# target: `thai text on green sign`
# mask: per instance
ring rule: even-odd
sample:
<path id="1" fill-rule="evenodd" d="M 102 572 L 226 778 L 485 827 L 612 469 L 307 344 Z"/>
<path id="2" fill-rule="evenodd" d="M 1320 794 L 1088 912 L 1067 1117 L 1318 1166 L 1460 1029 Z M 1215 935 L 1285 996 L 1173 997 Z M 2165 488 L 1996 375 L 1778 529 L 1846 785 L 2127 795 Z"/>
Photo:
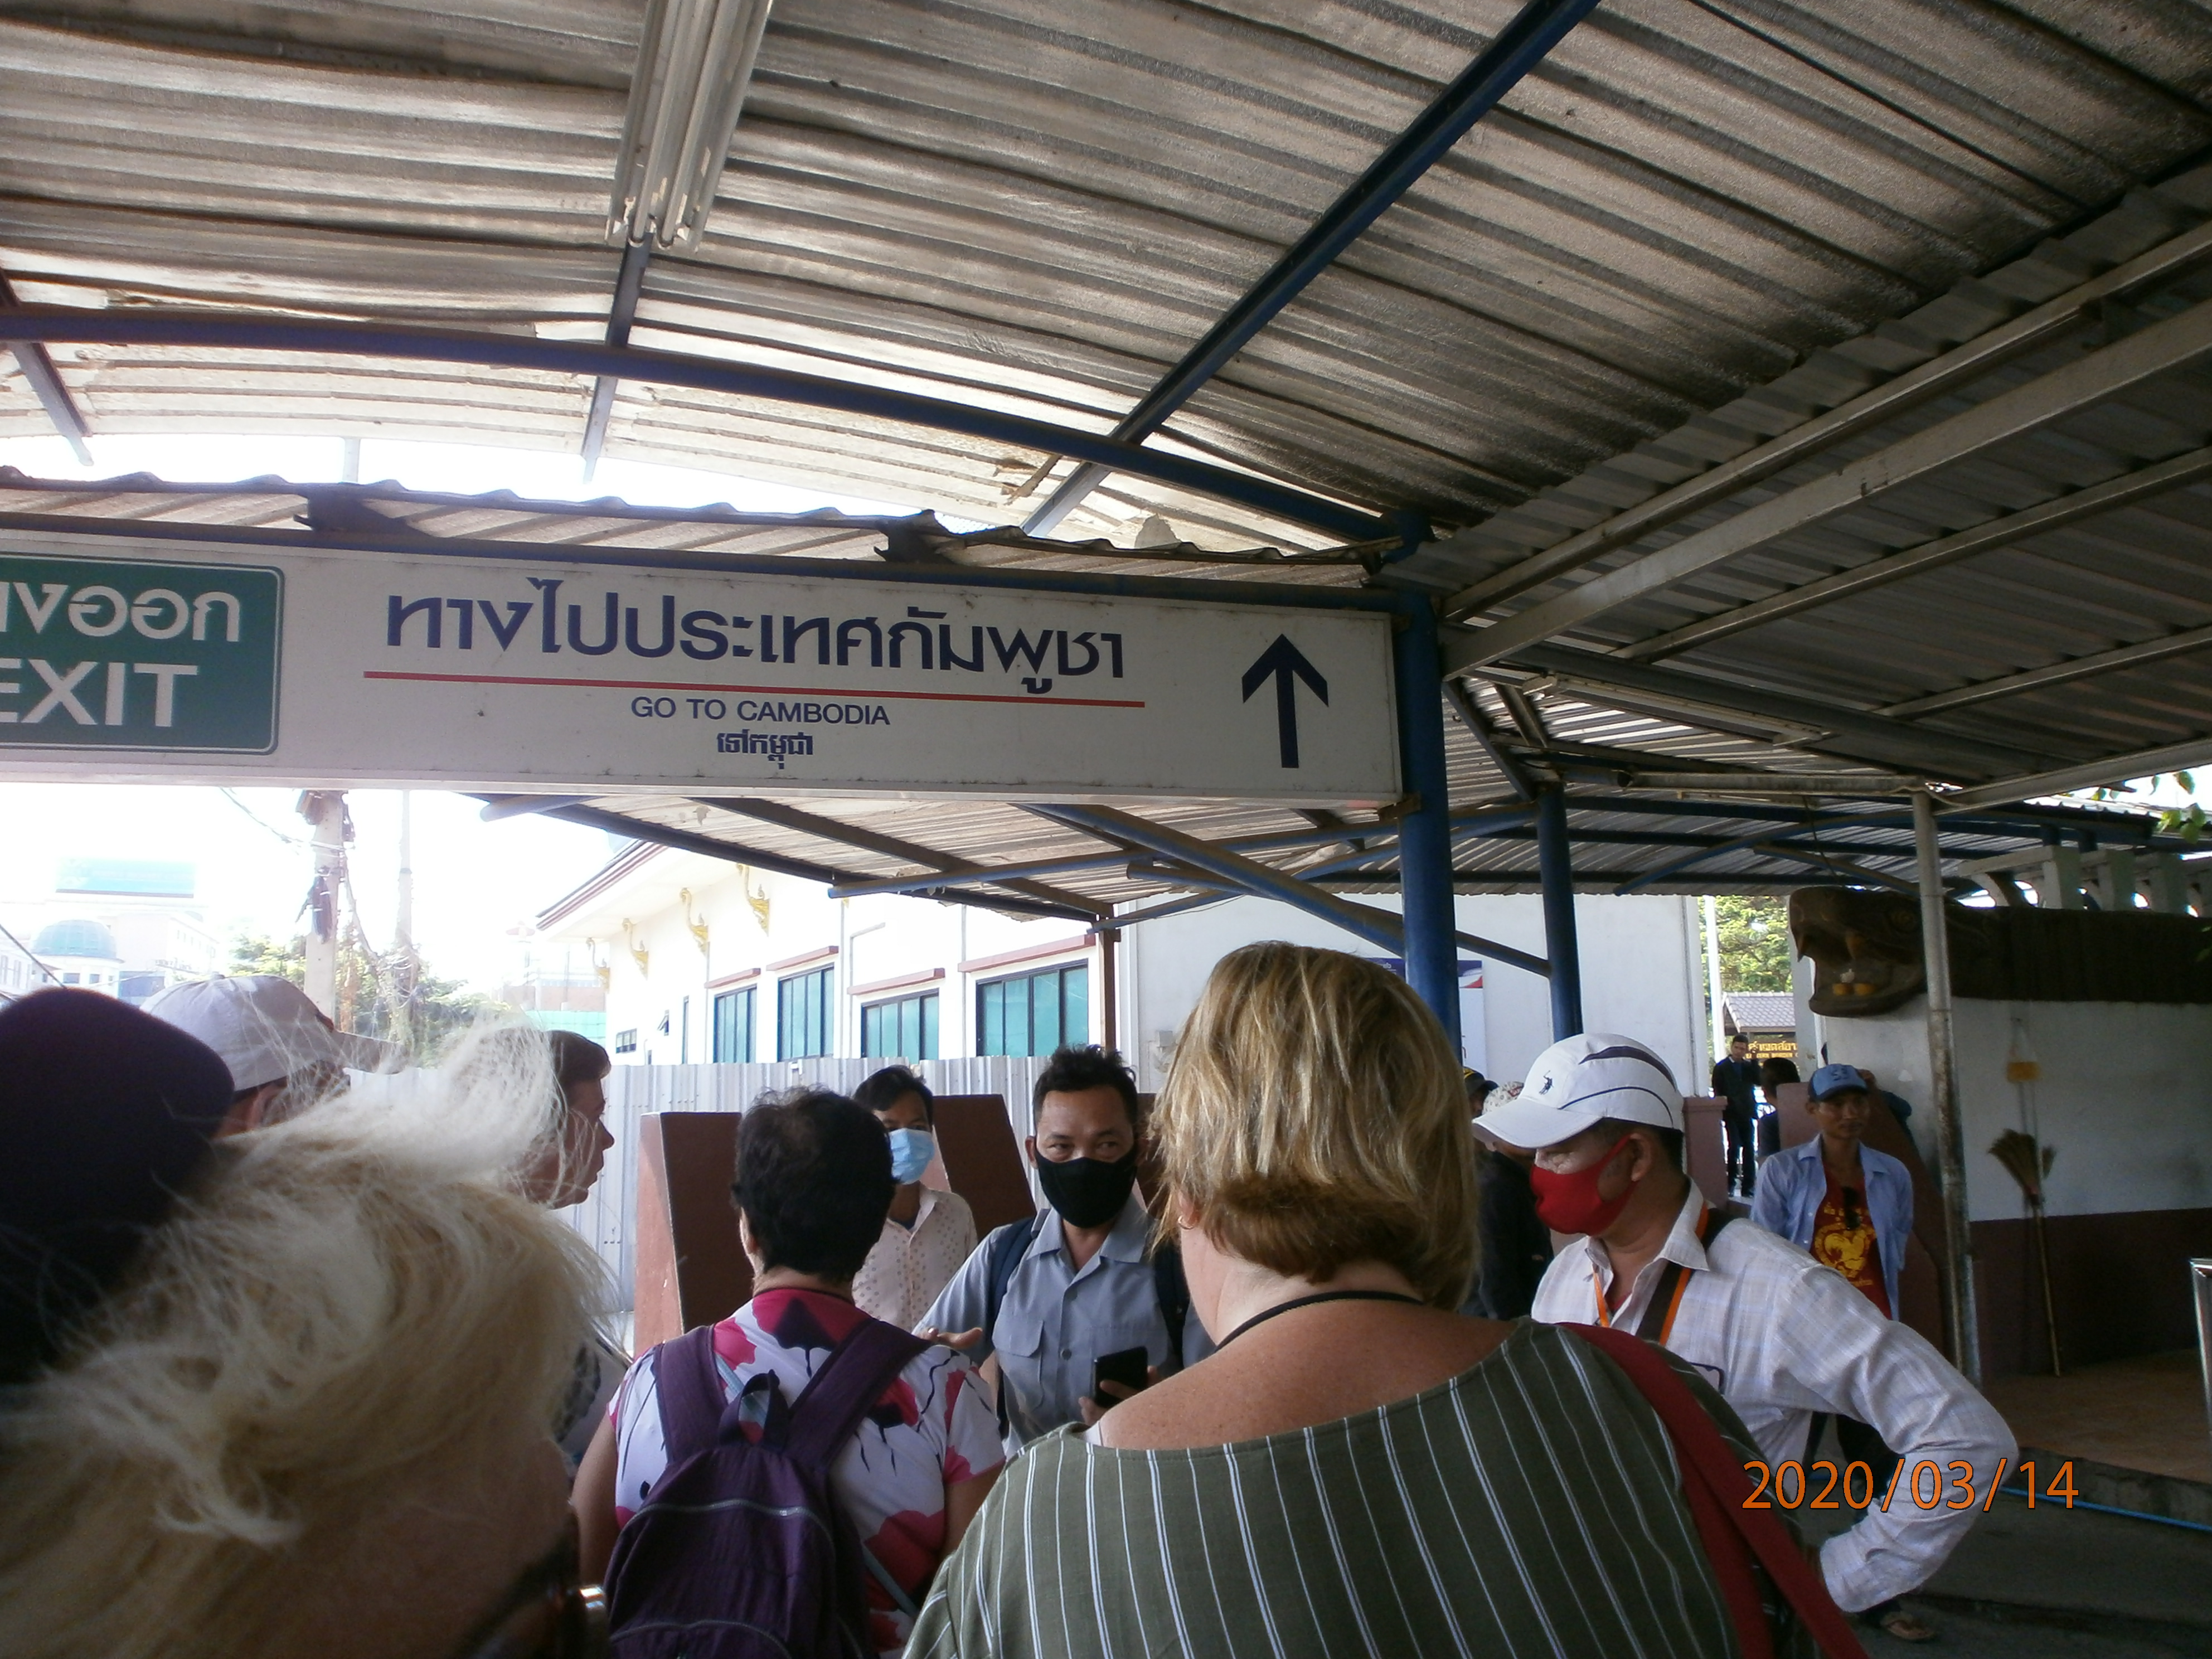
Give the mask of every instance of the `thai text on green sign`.
<path id="1" fill-rule="evenodd" d="M 276 569 L 240 565 L 0 556 L 0 746 L 265 753 L 275 748 L 283 579 Z"/>

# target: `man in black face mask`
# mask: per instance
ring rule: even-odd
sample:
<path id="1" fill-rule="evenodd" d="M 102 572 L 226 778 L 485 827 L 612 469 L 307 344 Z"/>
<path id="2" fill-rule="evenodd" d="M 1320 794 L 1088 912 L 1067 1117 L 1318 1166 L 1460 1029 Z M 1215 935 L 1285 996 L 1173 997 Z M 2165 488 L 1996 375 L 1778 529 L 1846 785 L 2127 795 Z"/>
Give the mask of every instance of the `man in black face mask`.
<path id="1" fill-rule="evenodd" d="M 1063 1423 L 1091 1421 L 1130 1389 L 1099 1376 L 1099 1361 L 1134 1378 L 1171 1372 L 1211 1352 L 1211 1344 L 1191 1312 L 1178 1261 L 1171 1252 L 1148 1259 L 1151 1219 L 1136 1192 L 1139 1109 L 1133 1076 L 1118 1056 L 1094 1046 L 1059 1050 L 1036 1082 L 1034 1132 L 1025 1144 L 1047 1206 L 1035 1218 L 1000 1227 L 981 1243 L 916 1327 L 917 1333 L 963 1349 L 977 1361 L 997 1357 L 1002 1422 L 1015 1443 L 1036 1438 Z"/>

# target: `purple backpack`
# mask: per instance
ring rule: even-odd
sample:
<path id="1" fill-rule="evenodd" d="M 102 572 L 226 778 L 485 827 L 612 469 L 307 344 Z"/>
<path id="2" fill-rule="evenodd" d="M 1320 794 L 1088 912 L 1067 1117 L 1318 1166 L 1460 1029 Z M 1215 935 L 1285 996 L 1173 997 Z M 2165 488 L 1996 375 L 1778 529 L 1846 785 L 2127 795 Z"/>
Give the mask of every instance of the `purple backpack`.
<path id="1" fill-rule="evenodd" d="M 787 1405 L 773 1375 L 757 1375 L 726 1407 L 710 1326 L 657 1346 L 653 1361 L 668 1471 L 619 1534 L 606 1577 L 614 1656 L 623 1659 L 865 1659 L 878 1651 L 868 1634 L 862 1575 L 872 1576 L 910 1613 L 905 1593 L 867 1553 L 832 1497 L 830 1470 L 838 1455 L 901 1370 L 928 1346 L 896 1327 L 869 1318 L 837 1345 L 794 1403 Z"/>

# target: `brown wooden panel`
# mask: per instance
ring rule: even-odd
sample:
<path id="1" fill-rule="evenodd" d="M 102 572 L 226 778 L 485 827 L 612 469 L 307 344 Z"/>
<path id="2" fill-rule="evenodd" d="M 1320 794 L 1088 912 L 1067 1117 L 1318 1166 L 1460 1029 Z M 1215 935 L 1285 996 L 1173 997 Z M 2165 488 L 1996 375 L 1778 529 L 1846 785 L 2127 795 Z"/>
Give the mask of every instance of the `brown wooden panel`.
<path id="1" fill-rule="evenodd" d="M 1686 1097 L 1684 1100 L 1686 1170 L 1710 1205 L 1717 1208 L 1726 1208 L 1729 1203 L 1723 1120 L 1723 1101 L 1714 1097 Z"/>
<path id="2" fill-rule="evenodd" d="M 1032 1217 L 1036 1212 L 1020 1149 L 1012 1131 L 1003 1097 L 998 1095 L 938 1096 L 933 1107 L 935 1134 L 950 1188 L 969 1202 L 980 1237 L 996 1227 Z"/>
<path id="3" fill-rule="evenodd" d="M 735 1171 L 738 1114 L 683 1112 L 646 1115 L 641 1123 L 635 1261 L 635 1342 L 639 1352 L 696 1326 L 724 1318 L 750 1297 L 752 1273 L 739 1242 L 737 1212 L 729 1192 Z"/>
<path id="4" fill-rule="evenodd" d="M 2212 1255 L 2212 1208 L 2050 1215 L 2046 1225 L 2063 1362 L 2069 1371 L 2099 1362 L 2182 1349 L 2195 1343 L 2194 1311 L 2187 1262 L 2191 1257 Z M 1984 1365 L 1986 1375 L 2047 1374 L 2050 1367 L 2040 1276 L 2028 1221 L 2021 1218 L 1973 1222 Z"/>

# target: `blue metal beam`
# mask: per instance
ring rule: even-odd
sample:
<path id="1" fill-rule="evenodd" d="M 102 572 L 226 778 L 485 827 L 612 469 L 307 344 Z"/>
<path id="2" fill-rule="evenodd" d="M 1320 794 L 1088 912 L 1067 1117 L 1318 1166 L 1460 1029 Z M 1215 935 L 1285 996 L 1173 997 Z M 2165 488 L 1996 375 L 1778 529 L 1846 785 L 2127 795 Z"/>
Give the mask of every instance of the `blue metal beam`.
<path id="1" fill-rule="evenodd" d="M 1546 951 L 1552 965 L 1549 984 L 1553 1041 L 1558 1042 L 1584 1030 L 1571 836 L 1567 819 L 1567 798 L 1564 788 L 1550 787 L 1539 793 L 1536 823 L 1542 908 L 1546 932 Z"/>
<path id="2" fill-rule="evenodd" d="M 1426 605 L 1404 618 L 1392 636 L 1397 726 L 1401 775 L 1411 808 L 1401 817 L 1398 851 L 1406 978 L 1439 1022 L 1455 1060 L 1462 1056 L 1449 775 L 1439 683 L 1442 678 L 1436 616 Z"/>
<path id="3" fill-rule="evenodd" d="M 829 884 L 853 878 L 849 872 L 584 805 L 560 805 L 546 809 L 541 816 L 595 829 L 631 839 Z M 1057 918 L 1091 924 L 1100 921 L 1093 913 L 1061 905 L 998 895 L 943 890 L 917 895 L 951 902 L 1020 915 Z M 477 797 L 487 801 L 501 798 Z"/>
<path id="4" fill-rule="evenodd" d="M 1598 0 L 1531 0 L 1458 78 L 1449 84 L 1281 258 L 1162 379 L 1113 430 L 1115 439 L 1138 441 L 1158 429 L 1434 165 L 1596 4 Z M 1045 535 L 1115 468 L 1093 463 L 1079 468 L 1033 514 L 1024 526 L 1030 534 Z"/>
<path id="5" fill-rule="evenodd" d="M 1322 918 L 1403 957 L 1407 931 L 1398 914 L 1343 900 L 1285 872 L 1239 855 L 1171 828 L 1112 808 L 1057 804 L 1049 805 L 1014 803 L 1039 816 L 1079 829 L 1103 840 L 1145 848 L 1188 865 L 1253 896 L 1276 899 Z M 1455 932 L 1454 939 L 1504 963 L 1540 975 L 1549 971 L 1547 962 L 1517 948 L 1472 934 Z"/>
<path id="6" fill-rule="evenodd" d="M 1801 835 L 1818 835 L 1826 830 L 1870 827 L 1911 821 L 1908 815 L 1887 814 L 1859 817 L 1827 817 L 1775 830 L 1765 830 L 1701 848 L 1656 867 L 1644 877 L 1617 890 L 1625 893 L 1651 882 L 1671 878 L 1696 864 L 1731 853 L 1756 849 L 1761 843 L 1775 843 Z M 1911 856 L 1911 848 L 1899 848 L 1897 856 Z"/>
<path id="7" fill-rule="evenodd" d="M 1058 424 L 940 398 L 789 370 L 624 346 L 408 326 L 216 313 L 26 307 L 8 312 L 4 331 L 27 342 L 159 346 L 347 356 L 507 368 L 675 386 L 905 423 L 1035 451 L 1069 455 L 1233 503 L 1351 542 L 1404 538 L 1407 527 L 1396 516 L 1381 516 L 1246 473 Z"/>
<path id="8" fill-rule="evenodd" d="M 10 349 L 24 378 L 58 432 L 66 440 L 81 465 L 93 466 L 94 459 L 88 446 L 89 428 L 44 345 L 27 337 L 16 338 L 7 319 L 19 309 L 14 292 L 4 276 L 0 276 L 0 345 Z"/>
<path id="9" fill-rule="evenodd" d="M 605 335 L 606 343 L 617 347 L 627 346 L 641 293 L 641 285 L 652 248 L 649 240 L 626 245 L 617 272 Z M 619 378 L 604 374 L 596 380 L 580 449 L 584 479 L 592 479 L 603 449 Z"/>

